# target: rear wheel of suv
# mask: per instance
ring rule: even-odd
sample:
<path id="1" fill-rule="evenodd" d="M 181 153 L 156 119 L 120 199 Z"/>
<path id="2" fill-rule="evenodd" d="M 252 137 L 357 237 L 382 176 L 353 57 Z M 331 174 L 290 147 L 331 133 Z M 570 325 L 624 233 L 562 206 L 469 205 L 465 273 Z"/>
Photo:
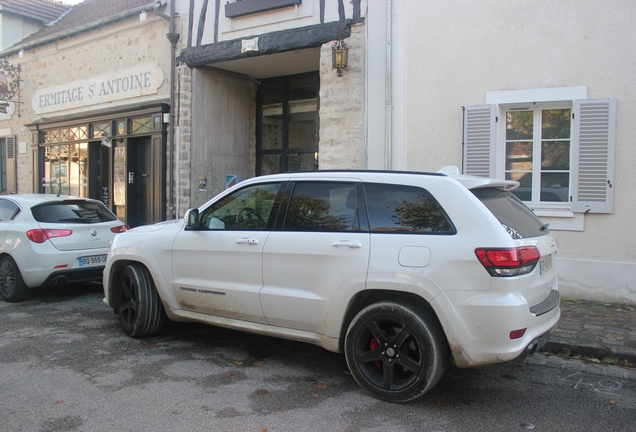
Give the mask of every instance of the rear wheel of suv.
<path id="1" fill-rule="evenodd" d="M 18 267 L 14 260 L 9 256 L 5 256 L 0 261 L 0 297 L 8 302 L 18 302 L 27 298 L 30 292 L 29 288 L 25 285 Z"/>
<path id="2" fill-rule="evenodd" d="M 132 337 L 148 336 L 156 333 L 162 328 L 164 317 L 162 304 L 151 277 L 147 269 L 139 264 L 130 264 L 124 268 L 119 278 L 118 287 L 118 313 L 121 326 L 125 333 Z"/>
<path id="3" fill-rule="evenodd" d="M 380 302 L 368 306 L 359 312 L 349 326 L 345 340 L 345 356 L 352 375 L 359 385 L 374 396 L 387 401 L 396 402 L 406 402 L 419 397 L 432 388 L 439 380 L 443 374 L 446 366 L 446 346 L 438 325 L 425 313 L 401 303 L 393 302 Z"/>

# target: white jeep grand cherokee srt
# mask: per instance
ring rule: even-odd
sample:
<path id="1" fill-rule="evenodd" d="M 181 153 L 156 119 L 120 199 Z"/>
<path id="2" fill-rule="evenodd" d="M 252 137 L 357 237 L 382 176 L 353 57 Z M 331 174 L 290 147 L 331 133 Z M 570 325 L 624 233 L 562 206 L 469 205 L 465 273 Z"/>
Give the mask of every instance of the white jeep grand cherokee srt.
<path id="1" fill-rule="evenodd" d="M 183 219 L 136 228 L 114 237 L 103 276 L 105 301 L 118 315 L 123 331 L 134 338 L 158 333 L 165 317 L 177 321 L 193 321 L 316 344 L 331 351 L 344 353 L 354 379 L 367 391 L 382 400 L 404 402 L 421 396 L 438 382 L 449 360 L 461 368 L 519 359 L 541 347 L 553 332 L 560 317 L 558 283 L 552 265 L 558 245 L 546 225 L 509 191 L 518 186 L 517 182 L 459 175 L 456 169 L 447 168 L 437 173 L 354 171 L 323 171 L 263 176 L 243 181 L 196 209 L 189 210 Z"/>

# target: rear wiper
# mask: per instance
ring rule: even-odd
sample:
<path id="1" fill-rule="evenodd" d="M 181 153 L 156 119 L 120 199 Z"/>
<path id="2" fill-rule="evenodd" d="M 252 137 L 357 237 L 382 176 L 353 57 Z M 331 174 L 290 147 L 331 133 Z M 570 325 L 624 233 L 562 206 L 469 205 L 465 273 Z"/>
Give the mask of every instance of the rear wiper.
<path id="1" fill-rule="evenodd" d="M 549 225 L 549 223 L 547 223 L 543 225 L 540 229 L 540 231 L 544 231 L 548 229 Z"/>
<path id="2" fill-rule="evenodd" d="M 86 223 L 90 223 L 93 221 L 89 218 L 73 217 L 69 217 L 71 218 L 65 218 L 57 220 L 61 222 L 63 221 L 66 222 L 66 221 L 71 222 Z"/>

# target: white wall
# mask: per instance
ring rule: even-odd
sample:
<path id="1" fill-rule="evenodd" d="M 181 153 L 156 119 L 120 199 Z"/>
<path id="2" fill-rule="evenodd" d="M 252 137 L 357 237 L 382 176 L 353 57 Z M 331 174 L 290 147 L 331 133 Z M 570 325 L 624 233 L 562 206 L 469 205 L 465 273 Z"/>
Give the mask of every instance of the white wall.
<path id="1" fill-rule="evenodd" d="M 633 18 L 636 14 L 636 2 L 617 0 L 596 1 L 590 0 L 551 1 L 495 0 L 486 3 L 469 0 L 442 2 L 431 0 L 407 1 L 406 26 L 407 30 L 406 49 L 401 59 L 405 66 L 406 92 L 404 96 L 406 123 L 406 141 L 392 145 L 403 145 L 408 169 L 432 171 L 449 164 L 462 166 L 462 106 L 485 104 L 486 92 L 494 91 L 579 86 L 588 86 L 588 98 L 617 98 L 618 114 L 614 208 L 613 214 L 585 214 L 583 231 L 554 231 L 559 243 L 559 261 L 563 261 L 562 287 L 568 295 L 587 298 L 600 296 L 617 301 L 636 302 L 636 288 L 624 275 L 636 276 L 636 237 L 633 233 L 633 223 L 636 212 L 636 189 L 633 185 L 633 174 L 636 163 L 636 99 L 636 81 L 634 75 L 636 43 Z M 599 274 L 593 279 L 585 276 L 591 263 Z"/>

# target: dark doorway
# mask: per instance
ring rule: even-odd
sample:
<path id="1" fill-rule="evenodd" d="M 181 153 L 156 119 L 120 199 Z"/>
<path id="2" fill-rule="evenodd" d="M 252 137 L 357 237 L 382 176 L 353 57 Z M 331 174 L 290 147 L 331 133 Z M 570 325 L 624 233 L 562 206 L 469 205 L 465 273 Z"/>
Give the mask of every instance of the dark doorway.
<path id="1" fill-rule="evenodd" d="M 126 204 L 127 212 L 126 223 L 131 227 L 153 223 L 150 216 L 152 203 L 152 194 L 151 171 L 152 167 L 151 142 L 151 137 L 140 137 L 128 139 L 127 147 L 127 181 Z"/>
<path id="2" fill-rule="evenodd" d="M 110 153 L 111 149 L 101 144 L 101 142 L 90 142 L 88 149 L 88 156 L 89 164 L 88 171 L 89 177 L 88 181 L 89 193 L 89 197 L 94 199 L 101 200 L 108 208 L 110 205 L 110 185 L 109 187 Z"/>

